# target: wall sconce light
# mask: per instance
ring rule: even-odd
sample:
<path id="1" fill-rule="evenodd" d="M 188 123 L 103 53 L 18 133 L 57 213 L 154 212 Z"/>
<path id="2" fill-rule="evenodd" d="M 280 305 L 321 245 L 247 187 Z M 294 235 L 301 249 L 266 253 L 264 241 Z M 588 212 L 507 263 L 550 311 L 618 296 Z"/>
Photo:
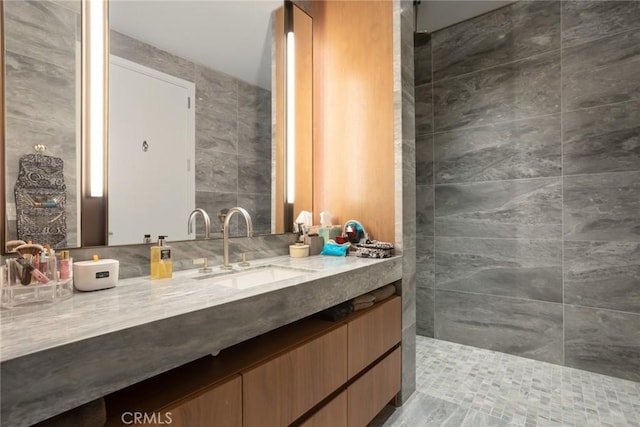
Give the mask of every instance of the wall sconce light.
<path id="1" fill-rule="evenodd" d="M 293 205 L 295 198 L 295 148 L 296 138 L 295 113 L 296 109 L 295 100 L 295 87 L 296 83 L 295 78 L 295 38 L 292 24 L 286 34 L 286 130 L 286 165 L 287 171 L 286 175 L 287 179 L 286 202 Z"/>
<path id="2" fill-rule="evenodd" d="M 89 173 L 88 177 L 89 183 L 89 196 L 94 197 L 102 197 L 104 192 L 105 127 L 106 117 L 105 101 L 106 63 L 105 59 L 107 50 L 106 41 L 106 2 L 102 0 L 84 0 L 83 5 L 83 11 L 85 15 L 83 32 L 86 36 L 83 45 L 85 58 L 84 67 L 85 91 L 84 95 L 85 113 L 87 117 L 85 121 L 86 130 L 85 136 L 89 153 Z"/>

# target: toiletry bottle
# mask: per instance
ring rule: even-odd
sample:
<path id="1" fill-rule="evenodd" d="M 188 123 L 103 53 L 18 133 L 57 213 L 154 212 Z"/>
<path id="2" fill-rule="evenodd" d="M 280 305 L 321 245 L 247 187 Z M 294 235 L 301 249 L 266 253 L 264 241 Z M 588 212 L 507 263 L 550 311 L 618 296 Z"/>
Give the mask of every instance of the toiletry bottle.
<path id="1" fill-rule="evenodd" d="M 171 248 L 165 244 L 165 240 L 166 236 L 158 236 L 158 245 L 150 248 L 150 259 L 151 263 L 150 268 L 151 279 L 155 279 L 172 278 Z"/>
<path id="2" fill-rule="evenodd" d="M 143 239 L 143 243 L 146 244 L 150 244 L 151 242 L 151 235 L 149 234 L 145 234 Z"/>
<path id="3" fill-rule="evenodd" d="M 60 252 L 59 267 L 59 272 L 60 280 L 66 280 L 71 278 L 71 274 L 72 268 L 71 261 L 69 255 L 69 251 L 64 250 Z"/>

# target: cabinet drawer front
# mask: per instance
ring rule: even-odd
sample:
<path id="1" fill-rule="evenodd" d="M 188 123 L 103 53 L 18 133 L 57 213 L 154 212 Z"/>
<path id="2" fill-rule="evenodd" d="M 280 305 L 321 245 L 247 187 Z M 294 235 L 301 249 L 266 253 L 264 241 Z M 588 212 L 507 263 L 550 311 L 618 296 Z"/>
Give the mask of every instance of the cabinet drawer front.
<path id="1" fill-rule="evenodd" d="M 354 427 L 366 426 L 394 397 L 400 391 L 401 379 L 401 348 L 398 348 L 374 366 L 348 388 L 348 427 Z"/>
<path id="2" fill-rule="evenodd" d="M 377 359 L 401 340 L 401 297 L 394 296 L 360 317 L 348 322 L 348 376 L 351 378 Z"/>
<path id="3" fill-rule="evenodd" d="M 347 427 L 347 391 L 345 390 L 320 409 L 301 425 L 301 427 L 325 427 L 329 426 L 334 427 Z"/>
<path id="4" fill-rule="evenodd" d="M 244 427 L 259 426 L 284 426 L 291 423 L 321 401 L 347 381 L 346 352 L 347 326 L 344 325 L 242 374 L 243 382 L 243 423 Z"/>
<path id="5" fill-rule="evenodd" d="M 177 406 L 170 409 L 166 409 L 162 411 L 166 417 L 169 413 L 171 418 L 171 423 L 164 422 L 164 425 L 169 424 L 173 427 L 214 426 L 221 426 L 238 427 L 242 426 L 242 382 L 240 376 L 236 376 L 231 380 L 213 388 L 197 397 L 178 404 Z"/>

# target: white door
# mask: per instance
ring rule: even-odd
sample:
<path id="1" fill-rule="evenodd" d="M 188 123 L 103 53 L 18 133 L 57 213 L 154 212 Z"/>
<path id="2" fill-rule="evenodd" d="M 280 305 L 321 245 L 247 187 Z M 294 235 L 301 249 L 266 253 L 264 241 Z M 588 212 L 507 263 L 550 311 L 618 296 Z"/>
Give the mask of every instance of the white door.
<path id="1" fill-rule="evenodd" d="M 195 206 L 195 179 L 193 161 L 195 154 L 195 109 L 192 102 L 195 90 L 194 84 L 156 71 L 111 55 L 109 73 L 109 142 L 108 207 L 109 245 L 142 243 L 144 234 L 150 234 L 153 242 L 158 235 L 167 235 L 169 240 L 187 240 L 187 217 Z"/>

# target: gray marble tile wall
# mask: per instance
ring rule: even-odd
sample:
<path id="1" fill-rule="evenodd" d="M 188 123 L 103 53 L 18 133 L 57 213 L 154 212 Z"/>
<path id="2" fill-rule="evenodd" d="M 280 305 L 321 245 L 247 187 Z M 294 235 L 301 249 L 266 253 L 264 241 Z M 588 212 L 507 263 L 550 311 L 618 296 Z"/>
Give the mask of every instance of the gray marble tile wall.
<path id="1" fill-rule="evenodd" d="M 521 1 L 426 36 L 417 36 L 415 45 L 417 245 L 417 328 L 418 334 L 640 381 L 640 72 L 640 1 L 568 1 Z"/>
<path id="2" fill-rule="evenodd" d="M 189 61 L 112 30 L 110 34 L 110 48 L 112 54 L 191 82 L 196 84 L 196 159 L 195 163 L 196 185 L 196 206 L 205 209 L 212 219 L 212 232 L 215 237 L 221 236 L 217 214 L 223 209 L 241 205 L 248 210 L 253 220 L 254 234 L 271 233 L 271 91 L 249 84 L 234 77 Z M 246 231 L 234 217 L 231 230 L 232 235 L 238 235 Z M 202 223 L 198 220 L 197 233 L 201 235 L 204 231 Z"/>
<path id="3" fill-rule="evenodd" d="M 65 209 L 68 245 L 75 245 L 77 241 L 78 203 L 76 159 L 79 128 L 76 124 L 76 117 L 81 107 L 79 101 L 80 86 L 79 65 L 79 46 L 75 43 L 79 39 L 80 1 L 57 2 L 30 0 L 5 2 L 4 7 L 5 78 L 6 122 L 5 158 L 6 194 L 7 203 L 15 203 L 14 188 L 18 174 L 19 160 L 22 155 L 35 153 L 33 146 L 41 143 L 47 146 L 45 154 L 61 158 L 64 163 L 64 176 L 67 189 Z M 17 236 L 16 220 L 7 223 L 7 237 L 14 240 Z"/>

